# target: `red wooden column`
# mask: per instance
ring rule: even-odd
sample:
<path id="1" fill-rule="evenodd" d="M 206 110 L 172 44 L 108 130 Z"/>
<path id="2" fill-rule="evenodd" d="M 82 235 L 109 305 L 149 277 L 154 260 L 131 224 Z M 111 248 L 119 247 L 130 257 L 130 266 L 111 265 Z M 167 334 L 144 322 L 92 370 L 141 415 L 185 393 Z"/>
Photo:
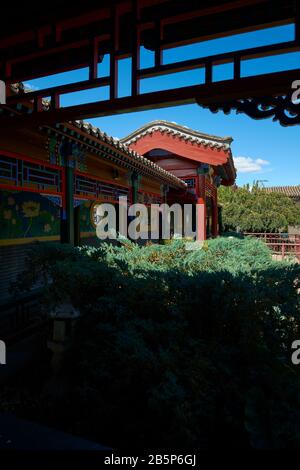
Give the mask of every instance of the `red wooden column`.
<path id="1" fill-rule="evenodd" d="M 206 215 L 205 192 L 205 175 L 198 175 L 198 180 L 197 197 L 198 195 L 196 206 L 196 239 L 202 241 L 206 240 Z"/>
<path id="2" fill-rule="evenodd" d="M 196 239 L 200 241 L 202 241 L 206 240 L 206 207 L 203 198 L 199 198 L 197 199 L 196 208 Z"/>

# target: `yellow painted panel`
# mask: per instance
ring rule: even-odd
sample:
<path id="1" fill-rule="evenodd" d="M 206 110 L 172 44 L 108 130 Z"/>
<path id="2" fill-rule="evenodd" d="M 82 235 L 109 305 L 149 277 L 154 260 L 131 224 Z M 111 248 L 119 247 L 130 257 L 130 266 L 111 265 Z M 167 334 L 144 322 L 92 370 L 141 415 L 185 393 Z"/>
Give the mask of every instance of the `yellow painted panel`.
<path id="1" fill-rule="evenodd" d="M 109 181 L 113 182 L 117 185 L 118 184 L 128 186 L 128 177 L 127 179 L 128 170 L 123 170 L 125 169 L 114 164 L 109 163 L 99 157 L 97 158 L 88 155 L 87 160 L 87 173 L 95 177 L 102 178 Z M 116 169 L 118 173 L 118 177 L 116 179 Z"/>

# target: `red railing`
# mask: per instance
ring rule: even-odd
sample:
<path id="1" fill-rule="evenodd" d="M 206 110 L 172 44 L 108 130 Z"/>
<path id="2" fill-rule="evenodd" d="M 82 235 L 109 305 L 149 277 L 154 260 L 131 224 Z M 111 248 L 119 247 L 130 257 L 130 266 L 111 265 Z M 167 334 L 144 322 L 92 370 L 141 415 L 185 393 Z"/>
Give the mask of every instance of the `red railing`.
<path id="1" fill-rule="evenodd" d="M 267 245 L 273 252 L 275 254 L 279 255 L 283 258 L 287 255 L 291 255 L 297 257 L 300 261 L 300 235 L 296 234 L 292 235 L 287 233 L 254 233 L 244 232 L 244 236 L 250 236 L 258 238 L 264 241 Z"/>

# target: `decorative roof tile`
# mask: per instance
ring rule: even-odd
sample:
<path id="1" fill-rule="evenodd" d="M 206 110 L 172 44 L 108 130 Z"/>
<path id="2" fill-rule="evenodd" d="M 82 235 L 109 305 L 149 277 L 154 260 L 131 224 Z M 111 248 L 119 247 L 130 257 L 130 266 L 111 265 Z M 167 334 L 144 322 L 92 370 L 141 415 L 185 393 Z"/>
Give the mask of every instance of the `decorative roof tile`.
<path id="1" fill-rule="evenodd" d="M 267 187 L 263 190 L 269 193 L 273 192 L 283 194 L 291 198 L 300 198 L 300 185 L 295 185 L 297 186 L 281 186 Z"/>
<path id="2" fill-rule="evenodd" d="M 128 145 L 130 145 L 146 135 L 150 135 L 157 131 L 188 141 L 201 145 L 208 146 L 212 148 L 227 150 L 229 149 L 233 139 L 230 137 L 221 137 L 203 133 L 192 129 L 188 127 L 180 125 L 176 123 L 162 120 L 155 120 L 139 128 L 120 141 Z"/>

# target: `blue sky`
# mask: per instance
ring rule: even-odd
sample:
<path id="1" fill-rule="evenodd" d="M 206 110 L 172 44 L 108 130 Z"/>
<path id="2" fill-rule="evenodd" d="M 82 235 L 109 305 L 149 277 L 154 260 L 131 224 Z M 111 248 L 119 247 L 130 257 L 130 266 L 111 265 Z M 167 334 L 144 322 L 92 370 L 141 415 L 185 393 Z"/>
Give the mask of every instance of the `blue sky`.
<path id="1" fill-rule="evenodd" d="M 232 149 L 238 171 L 238 184 L 251 183 L 255 180 L 266 180 L 265 185 L 293 185 L 300 184 L 300 162 L 298 146 L 300 142 L 299 126 L 285 128 L 270 119 L 255 121 L 242 114 L 225 115 L 221 112 L 215 114 L 194 104 L 93 119 L 89 121 L 114 137 L 122 137 L 151 120 L 162 119 L 176 122 L 204 132 L 222 136 L 233 136 Z M 283 42 L 294 38 L 294 26 L 280 27 L 208 41 L 165 51 L 163 57 L 164 64 L 186 59 L 209 56 L 210 55 L 249 47 Z M 297 68 L 300 60 L 300 52 L 261 59 L 245 60 L 242 65 L 242 76 L 247 76 L 289 69 Z M 178 74 L 142 80 L 140 93 L 203 83 L 204 77 L 203 68 Z M 87 68 L 75 71 L 30 81 L 29 86 L 36 89 L 40 89 L 70 82 L 87 79 Z M 98 88 L 62 96 L 61 102 L 63 106 L 108 99 L 108 88 Z M 119 60 L 119 77 L 121 77 L 118 92 L 120 97 L 130 93 L 131 66 L 130 59 Z M 213 81 L 230 79 L 233 73 L 232 64 L 221 65 L 213 68 Z M 153 65 L 153 53 L 142 49 L 141 56 L 141 67 L 145 68 Z M 103 62 L 99 65 L 98 76 L 108 75 L 109 56 L 105 56 Z"/>

